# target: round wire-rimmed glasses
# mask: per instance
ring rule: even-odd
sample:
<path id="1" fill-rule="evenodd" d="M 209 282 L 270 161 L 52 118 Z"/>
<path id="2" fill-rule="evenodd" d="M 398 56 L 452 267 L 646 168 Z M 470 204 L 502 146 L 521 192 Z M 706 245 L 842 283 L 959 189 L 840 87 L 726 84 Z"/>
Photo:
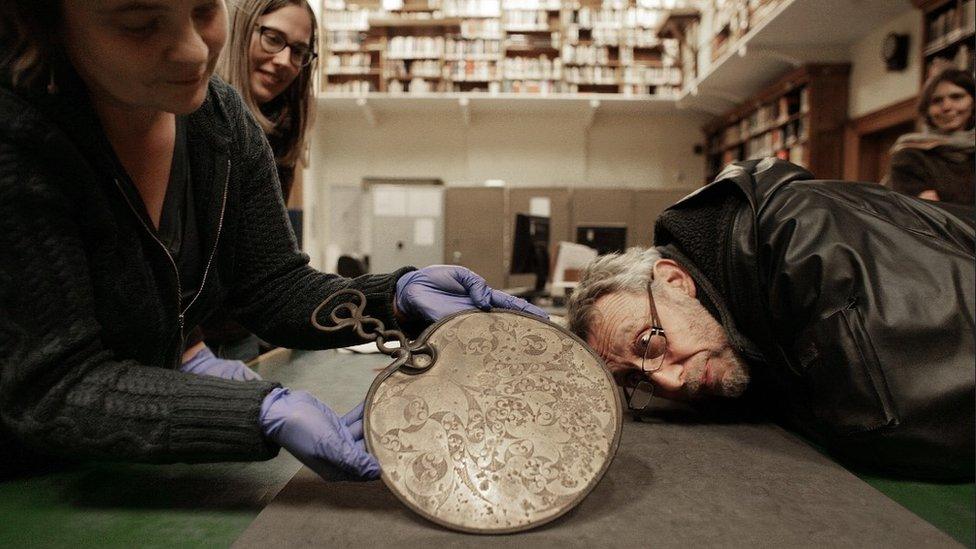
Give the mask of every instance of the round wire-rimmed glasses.
<path id="1" fill-rule="evenodd" d="M 651 288 L 652 283 L 650 279 L 647 284 L 647 292 L 650 311 L 649 328 L 645 336 L 646 340 L 639 343 L 643 347 L 640 370 L 631 372 L 625 379 L 623 387 L 628 409 L 636 420 L 640 420 L 640 413 L 647 409 L 652 399 L 654 392 L 654 386 L 649 380 L 649 375 L 662 369 L 667 349 L 667 338 L 664 330 L 661 326 Z"/>
<path id="2" fill-rule="evenodd" d="M 318 55 L 307 46 L 299 43 L 288 43 L 284 35 L 276 29 L 264 26 L 257 26 L 260 37 L 260 45 L 265 52 L 271 54 L 275 54 L 283 51 L 287 46 L 290 50 L 289 55 L 290 62 L 297 67 L 304 67 L 310 64 Z"/>

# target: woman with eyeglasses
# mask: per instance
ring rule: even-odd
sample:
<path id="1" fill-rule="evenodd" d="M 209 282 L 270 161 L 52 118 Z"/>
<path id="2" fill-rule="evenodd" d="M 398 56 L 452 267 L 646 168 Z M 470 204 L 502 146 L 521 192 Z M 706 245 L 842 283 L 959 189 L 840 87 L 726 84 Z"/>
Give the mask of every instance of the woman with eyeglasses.
<path id="1" fill-rule="evenodd" d="M 229 6 L 229 29 L 228 43 L 217 64 L 217 73 L 241 95 L 243 102 L 264 131 L 273 151 L 284 202 L 288 203 L 297 165 L 305 147 L 305 135 L 313 117 L 312 81 L 317 55 L 315 51 L 317 25 L 315 15 L 306 0 L 233 0 Z M 258 357 L 261 341 L 224 312 L 207 321 L 201 330 L 192 334 L 184 355 L 186 369 L 219 369 L 242 378 L 254 377 L 241 361 Z"/>
<path id="2" fill-rule="evenodd" d="M 230 3 L 230 32 L 228 45 L 218 64 L 217 73 L 239 92 L 244 102 L 265 132 L 274 153 L 284 198 L 287 203 L 294 177 L 294 171 L 305 144 L 305 136 L 312 118 L 312 79 L 316 59 L 317 25 L 314 12 L 305 0 L 241 0 Z"/>
<path id="3" fill-rule="evenodd" d="M 212 73 L 227 38 L 227 10 L 223 0 L 7 0 L 0 3 L 0 475 L 52 460 L 103 460 L 163 463 L 262 460 L 275 456 L 281 446 L 319 474 L 375 479 L 380 468 L 363 446 L 362 407 L 341 417 L 311 395 L 259 379 L 241 380 L 234 372 L 181 364 L 189 333 L 217 310 L 230 310 L 243 325 L 273 344 L 317 350 L 360 342 L 351 330 L 328 335 L 313 327 L 311 316 L 322 301 L 341 289 L 358 289 L 366 296 L 365 313 L 391 327 L 428 323 L 462 308 L 513 308 L 545 315 L 525 302 L 488 288 L 482 278 L 462 267 L 440 266 L 348 279 L 315 271 L 298 249 L 285 212 L 272 149 L 239 94 Z M 288 56 L 301 51 L 302 37 L 286 35 Z M 345 299 L 332 299 L 316 318 L 322 323 Z M 278 73 L 265 82 L 281 85 Z"/>

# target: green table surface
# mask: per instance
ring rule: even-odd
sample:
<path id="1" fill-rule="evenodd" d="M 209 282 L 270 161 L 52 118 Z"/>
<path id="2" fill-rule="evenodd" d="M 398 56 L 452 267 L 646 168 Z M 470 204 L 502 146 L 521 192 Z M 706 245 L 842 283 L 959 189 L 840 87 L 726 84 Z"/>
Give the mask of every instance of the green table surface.
<path id="1" fill-rule="evenodd" d="M 0 482 L 0 547 L 226 547 L 232 544 L 302 465 L 284 451 L 278 457 L 265 462 L 185 465 L 86 464 L 51 473 Z M 288 363 L 260 371 L 264 378 L 278 380 L 290 387 L 307 389 L 341 413 L 353 407 L 364 395 L 374 374 L 389 361 L 380 355 L 349 355 L 325 351 L 295 354 Z M 976 492 L 973 484 L 940 484 L 897 480 L 861 475 L 862 480 L 965 545 L 976 548 Z"/>

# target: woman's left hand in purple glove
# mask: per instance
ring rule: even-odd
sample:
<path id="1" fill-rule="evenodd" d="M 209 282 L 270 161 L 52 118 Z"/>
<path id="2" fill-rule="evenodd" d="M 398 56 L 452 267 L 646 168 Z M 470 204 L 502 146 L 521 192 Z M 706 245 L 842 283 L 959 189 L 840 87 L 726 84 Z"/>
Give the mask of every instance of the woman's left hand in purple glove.
<path id="1" fill-rule="evenodd" d="M 409 320 L 420 320 L 432 322 L 459 311 L 475 308 L 487 311 L 493 308 L 507 309 L 524 312 L 548 320 L 548 315 L 541 309 L 522 299 L 491 288 L 481 276 L 464 267 L 449 265 L 434 265 L 407 273 L 399 278 L 396 285 L 395 306 L 397 314 Z"/>

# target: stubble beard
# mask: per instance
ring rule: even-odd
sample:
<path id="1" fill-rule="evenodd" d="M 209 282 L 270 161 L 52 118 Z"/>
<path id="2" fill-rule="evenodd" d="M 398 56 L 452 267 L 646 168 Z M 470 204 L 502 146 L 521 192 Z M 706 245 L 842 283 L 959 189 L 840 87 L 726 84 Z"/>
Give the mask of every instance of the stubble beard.
<path id="1" fill-rule="evenodd" d="M 698 300 L 666 284 L 655 284 L 654 290 L 660 294 L 668 304 L 688 320 L 691 335 L 706 343 L 709 352 L 697 356 L 686 365 L 684 390 L 690 399 L 698 399 L 714 394 L 721 397 L 732 398 L 740 397 L 745 391 L 750 380 L 748 365 L 732 349 L 725 331 Z M 710 361 L 712 375 L 722 375 L 718 385 L 707 387 L 701 382 L 703 371 Z"/>

